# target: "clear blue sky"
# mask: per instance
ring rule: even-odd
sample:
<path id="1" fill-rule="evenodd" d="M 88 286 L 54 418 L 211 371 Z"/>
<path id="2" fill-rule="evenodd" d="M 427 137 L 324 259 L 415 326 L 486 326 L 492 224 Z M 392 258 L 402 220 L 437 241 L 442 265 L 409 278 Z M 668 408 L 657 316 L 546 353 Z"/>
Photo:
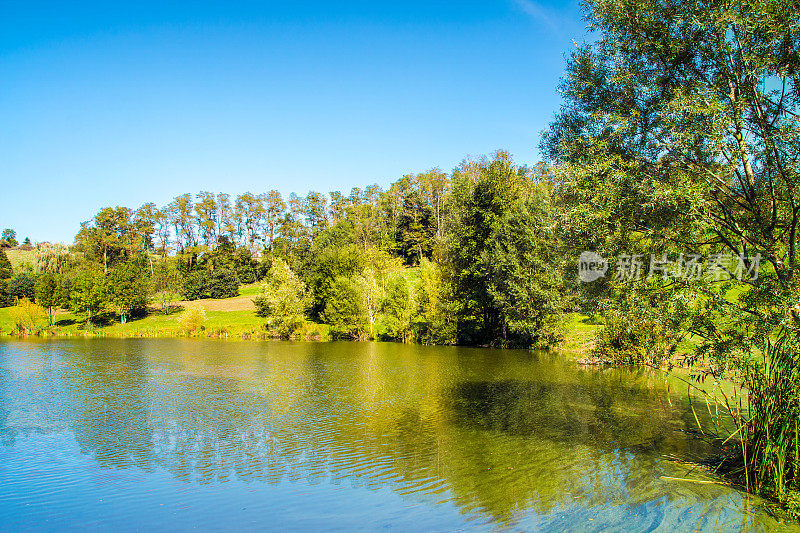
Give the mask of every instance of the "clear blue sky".
<path id="1" fill-rule="evenodd" d="M 560 104 L 556 86 L 563 71 L 564 55 L 586 35 L 581 13 L 575 1 L 542 0 L 357 2 L 338 1 L 104 2 L 1 0 L 0 11 L 0 228 L 15 227 L 20 238 L 71 242 L 81 223 L 105 206 L 125 205 L 134 208 L 150 200 L 162 206 L 178 194 L 207 190 L 233 194 L 279 189 L 282 193 L 339 190 L 375 183 L 385 186 L 405 174 L 436 166 L 449 171 L 464 157 L 508 148 L 522 164 L 538 161 L 538 138 Z"/>

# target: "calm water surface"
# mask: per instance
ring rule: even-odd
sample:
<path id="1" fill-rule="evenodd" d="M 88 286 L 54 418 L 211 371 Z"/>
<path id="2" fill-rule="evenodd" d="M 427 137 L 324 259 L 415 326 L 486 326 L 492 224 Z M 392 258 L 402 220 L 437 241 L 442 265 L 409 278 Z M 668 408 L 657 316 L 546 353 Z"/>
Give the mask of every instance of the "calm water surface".
<path id="1" fill-rule="evenodd" d="M 663 376 L 644 371 L 579 369 L 551 355 L 526 352 L 370 343 L 263 343 L 184 340 L 60 340 L 33 342 L 0 342 L 0 530 L 264 530 L 441 530 L 539 530 L 712 531 L 788 529 L 771 519 L 759 502 L 727 486 L 665 480 L 661 476 L 707 478 L 672 459 L 695 460 L 709 451 L 686 433 L 696 426 L 682 387 L 668 386 Z"/>

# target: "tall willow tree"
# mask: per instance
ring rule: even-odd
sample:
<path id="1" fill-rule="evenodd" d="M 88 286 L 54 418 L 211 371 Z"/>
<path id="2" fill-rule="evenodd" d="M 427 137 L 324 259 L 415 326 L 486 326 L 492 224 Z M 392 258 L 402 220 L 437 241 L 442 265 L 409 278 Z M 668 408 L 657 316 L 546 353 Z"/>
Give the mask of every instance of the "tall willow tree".
<path id="1" fill-rule="evenodd" d="M 453 174 L 446 269 L 456 307 L 458 342 L 469 344 L 528 344 L 554 336 L 544 331 L 559 313 L 553 301 L 564 298 L 560 292 L 560 274 L 554 275 L 549 265 L 556 266 L 551 260 L 552 243 L 551 236 L 545 229 L 551 222 L 547 188 L 529 168 L 516 166 L 507 152 L 499 151 L 490 159 L 465 162 Z"/>
<path id="2" fill-rule="evenodd" d="M 763 256 L 758 278 L 738 280 L 731 266 L 718 279 L 645 281 L 629 289 L 693 302 L 684 324 L 720 351 L 763 338 L 784 320 L 797 295 L 797 233 L 800 220 L 800 151 L 800 91 L 800 12 L 797 2 L 780 0 L 698 1 L 688 3 L 678 0 L 586 0 L 590 22 L 600 39 L 573 52 L 562 87 L 565 104 L 543 140 L 543 150 L 559 165 L 562 196 L 569 207 L 562 221 L 578 253 L 582 247 L 596 248 L 606 254 L 643 253 L 729 254 L 735 257 Z M 754 260 L 745 259 L 744 269 L 755 269 Z"/>

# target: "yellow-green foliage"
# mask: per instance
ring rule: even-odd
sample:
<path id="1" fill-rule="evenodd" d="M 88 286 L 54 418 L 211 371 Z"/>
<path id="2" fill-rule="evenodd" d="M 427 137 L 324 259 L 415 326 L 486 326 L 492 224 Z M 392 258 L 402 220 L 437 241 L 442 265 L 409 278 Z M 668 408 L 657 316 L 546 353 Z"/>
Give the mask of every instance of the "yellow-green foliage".
<path id="1" fill-rule="evenodd" d="M 19 272 L 28 266 L 35 269 L 37 253 L 36 249 L 30 250 L 15 250 L 9 249 L 5 251 L 7 256 L 15 274 Z"/>
<path id="2" fill-rule="evenodd" d="M 46 313 L 43 308 L 23 298 L 14 306 L 10 310 L 10 315 L 13 322 L 15 331 L 21 335 L 25 335 L 36 334 L 46 327 L 45 323 Z"/>
<path id="3" fill-rule="evenodd" d="M 180 323 L 183 330 L 187 335 L 191 335 L 203 329 L 206 319 L 205 309 L 196 307 L 191 309 L 181 318 Z"/>

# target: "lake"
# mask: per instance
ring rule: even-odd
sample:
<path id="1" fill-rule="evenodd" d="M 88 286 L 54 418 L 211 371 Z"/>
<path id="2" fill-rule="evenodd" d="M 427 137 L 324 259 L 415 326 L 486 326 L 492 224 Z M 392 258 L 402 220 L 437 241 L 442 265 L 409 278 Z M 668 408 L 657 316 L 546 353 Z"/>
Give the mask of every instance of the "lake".
<path id="1" fill-rule="evenodd" d="M 401 531 L 501 530 L 710 531 L 789 529 L 771 518 L 760 501 L 725 485 L 689 483 L 664 477 L 716 480 L 682 463 L 706 457 L 710 449 L 694 435 L 697 426 L 682 384 L 650 370 L 580 368 L 556 355 L 528 351 L 416 346 L 385 343 L 320 343 L 91 339 L 77 340 L 0 341 L 0 530 L 312 530 L 394 529 Z M 705 404 L 695 404 L 702 425 L 710 422 Z"/>

